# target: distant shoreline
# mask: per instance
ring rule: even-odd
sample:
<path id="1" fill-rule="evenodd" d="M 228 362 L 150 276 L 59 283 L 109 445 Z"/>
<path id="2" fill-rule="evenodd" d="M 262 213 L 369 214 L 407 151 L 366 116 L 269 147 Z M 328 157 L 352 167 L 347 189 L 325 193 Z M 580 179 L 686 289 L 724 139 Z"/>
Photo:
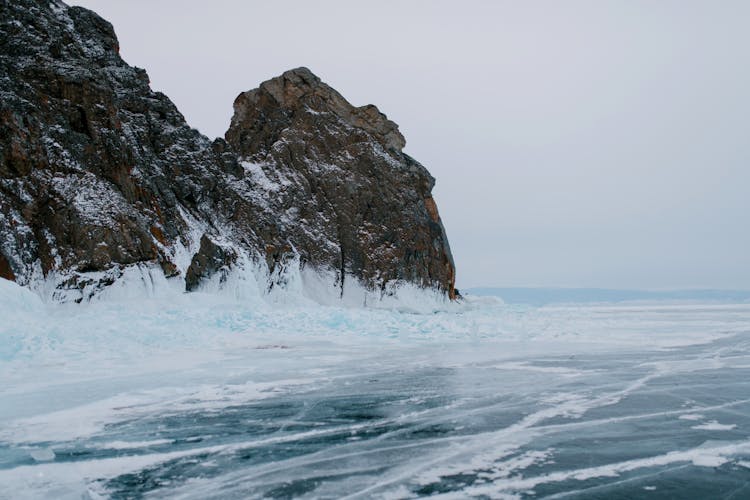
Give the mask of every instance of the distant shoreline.
<path id="1" fill-rule="evenodd" d="M 536 306 L 565 303 L 610 303 L 640 301 L 699 301 L 722 302 L 737 302 L 741 303 L 750 302 L 750 290 L 725 290 L 703 289 L 649 291 L 645 290 L 590 288 L 516 287 L 477 287 L 460 290 L 465 295 L 501 297 L 505 302 L 512 304 L 523 304 Z"/>

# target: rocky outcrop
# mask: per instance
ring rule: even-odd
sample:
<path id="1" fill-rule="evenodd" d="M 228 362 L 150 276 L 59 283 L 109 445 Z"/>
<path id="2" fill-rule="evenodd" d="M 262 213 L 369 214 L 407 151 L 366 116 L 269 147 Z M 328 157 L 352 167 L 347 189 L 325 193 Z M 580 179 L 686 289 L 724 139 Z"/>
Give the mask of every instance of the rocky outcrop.
<path id="1" fill-rule="evenodd" d="M 111 25 L 89 10 L 59 3 L 24 1 L 4 2 L 0 24 L 0 71 L 3 97 L 0 106 L 0 250 L 20 284 L 55 274 L 72 274 L 63 281 L 71 284 L 80 273 L 108 270 L 114 266 L 156 261 L 169 268 L 177 245 L 190 246 L 188 221 L 212 218 L 223 213 L 215 200 L 242 201 L 225 180 L 238 170 L 237 162 L 222 140 L 213 143 L 186 125 L 182 116 L 165 95 L 151 91 L 145 70 L 128 66 L 118 55 L 118 45 Z"/>
<path id="2" fill-rule="evenodd" d="M 197 253 L 193 257 L 185 275 L 186 290 L 191 291 L 199 288 L 202 282 L 220 272 L 219 281 L 225 280 L 237 258 L 236 253 L 230 249 L 225 249 L 215 243 L 207 236 L 203 235 L 200 241 L 200 246 Z"/>
<path id="3" fill-rule="evenodd" d="M 51 280 L 58 289 L 101 290 L 129 266 L 159 266 L 166 276 L 183 280 L 188 291 L 247 262 L 254 262 L 271 287 L 291 264 L 328 273 L 342 290 L 350 279 L 371 290 L 385 290 L 390 283 L 403 282 L 441 290 L 453 297 L 454 268 L 445 234 L 431 192 L 434 181 L 426 170 L 402 151 L 405 142 L 396 125 L 372 106 L 354 107 L 305 68 L 293 70 L 239 96 L 226 139 L 209 140 L 190 127 L 166 95 L 151 90 L 145 70 L 129 66 L 120 58 L 118 43 L 111 25 L 89 10 L 55 1 L 2 1 L 0 31 L 0 276 L 30 285 Z"/>
<path id="4" fill-rule="evenodd" d="M 382 288 L 390 280 L 404 280 L 427 287 L 441 287 L 452 294 L 454 268 L 447 239 L 431 193 L 435 181 L 425 168 L 402 151 L 405 141 L 397 126 L 374 106 L 354 107 L 338 93 L 305 68 L 298 68 L 264 83 L 257 89 L 243 93 L 235 100 L 233 117 L 225 139 L 239 154 L 245 168 L 256 181 L 272 213 L 278 214 L 291 241 L 309 264 L 339 270 L 340 280 L 352 274 Z"/>

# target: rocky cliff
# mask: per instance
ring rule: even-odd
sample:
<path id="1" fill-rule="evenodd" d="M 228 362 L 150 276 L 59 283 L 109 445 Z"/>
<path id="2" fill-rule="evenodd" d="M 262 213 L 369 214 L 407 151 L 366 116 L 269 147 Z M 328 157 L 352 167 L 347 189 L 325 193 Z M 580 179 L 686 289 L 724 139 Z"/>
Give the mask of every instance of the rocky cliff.
<path id="1" fill-rule="evenodd" d="M 211 280 L 219 284 L 234 272 L 251 268 L 263 289 L 285 284 L 293 273 L 313 272 L 343 293 L 352 283 L 375 294 L 387 294 L 405 283 L 454 295 L 454 268 L 447 239 L 431 194 L 434 181 L 426 169 L 402 151 L 405 142 L 396 125 L 373 106 L 355 107 L 304 67 L 289 71 L 237 97 L 227 138 L 211 141 L 190 127 L 166 95 L 150 90 L 147 72 L 127 65 L 119 55 L 118 43 L 111 25 L 89 10 L 53 1 L 1 1 L 0 27 L 0 275 L 26 285 L 51 287 L 62 300 L 86 300 L 116 282 L 131 268 L 155 270 L 191 291 Z"/>

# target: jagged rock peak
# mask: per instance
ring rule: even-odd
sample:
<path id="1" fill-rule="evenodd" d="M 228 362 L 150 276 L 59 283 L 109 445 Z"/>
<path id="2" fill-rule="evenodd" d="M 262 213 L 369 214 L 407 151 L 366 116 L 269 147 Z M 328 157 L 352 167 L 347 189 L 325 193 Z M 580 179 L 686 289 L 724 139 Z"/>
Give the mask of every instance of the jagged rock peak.
<path id="1" fill-rule="evenodd" d="M 237 129 L 240 123 L 247 123 L 256 119 L 255 114 L 259 108 L 270 108 L 269 103 L 264 101 L 271 100 L 280 108 L 292 113 L 297 112 L 330 113 L 348 125 L 368 132 L 388 149 L 401 152 L 406 142 L 396 123 L 390 120 L 372 104 L 356 107 L 351 104 L 334 89 L 324 83 L 306 67 L 299 67 L 285 72 L 281 75 L 264 82 L 256 89 L 241 93 L 234 102 L 234 114 L 230 130 Z"/>
<path id="2" fill-rule="evenodd" d="M 240 94 L 234 102 L 234 115 L 225 139 L 271 195 L 264 200 L 273 214 L 294 214 L 295 220 L 304 220 L 305 228 L 286 226 L 304 262 L 327 269 L 337 269 L 342 285 L 345 275 L 354 275 L 370 286 L 382 287 L 391 281 L 404 281 L 443 290 L 453 297 L 454 267 L 446 235 L 431 193 L 435 180 L 424 167 L 402 151 L 405 143 L 397 125 L 372 105 L 355 107 L 306 68 L 296 68 L 261 84 L 258 88 Z"/>

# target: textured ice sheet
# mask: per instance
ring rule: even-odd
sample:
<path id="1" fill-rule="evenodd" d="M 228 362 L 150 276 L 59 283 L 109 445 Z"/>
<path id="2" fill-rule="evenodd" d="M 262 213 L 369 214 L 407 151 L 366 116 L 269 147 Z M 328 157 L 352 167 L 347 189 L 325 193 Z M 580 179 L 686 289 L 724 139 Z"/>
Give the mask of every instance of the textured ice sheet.
<path id="1" fill-rule="evenodd" d="M 417 496 L 514 498 L 568 494 L 583 498 L 604 498 L 749 495 L 750 468 L 750 304 L 527 307 L 509 306 L 489 297 L 419 313 L 314 305 L 293 297 L 244 299 L 196 293 L 65 306 L 43 304 L 35 294 L 0 280 L 0 487 L 0 498 L 163 497 L 188 498 L 340 498 L 406 498 Z"/>

